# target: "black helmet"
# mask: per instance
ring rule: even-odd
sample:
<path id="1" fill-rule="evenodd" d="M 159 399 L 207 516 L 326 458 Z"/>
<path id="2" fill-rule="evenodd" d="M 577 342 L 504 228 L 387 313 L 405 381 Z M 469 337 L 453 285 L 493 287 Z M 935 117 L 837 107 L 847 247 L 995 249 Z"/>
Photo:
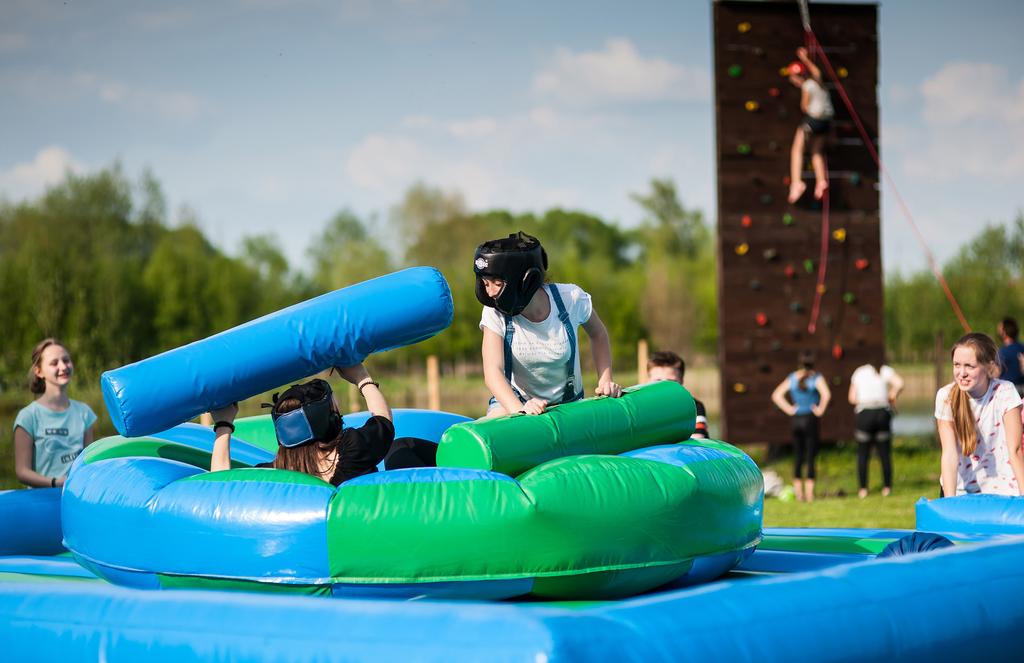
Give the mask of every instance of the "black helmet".
<path id="1" fill-rule="evenodd" d="M 474 270 L 477 276 L 475 292 L 478 300 L 485 306 L 491 306 L 507 316 L 518 315 L 529 303 L 536 291 L 543 285 L 548 264 L 547 256 L 538 239 L 520 231 L 505 238 L 486 242 L 477 247 L 474 258 Z M 483 277 L 503 280 L 505 284 L 495 298 L 489 297 L 483 283 Z"/>
<path id="2" fill-rule="evenodd" d="M 279 395 L 275 393 L 273 397 L 272 414 L 276 436 L 280 445 L 286 447 L 294 447 L 316 440 L 327 441 L 337 436 L 342 426 L 342 418 L 332 407 L 332 390 L 328 382 L 321 379 L 315 379 L 306 383 L 293 385 Z M 282 400 L 295 399 L 301 403 L 300 407 L 283 413 L 278 411 L 277 404 Z"/>

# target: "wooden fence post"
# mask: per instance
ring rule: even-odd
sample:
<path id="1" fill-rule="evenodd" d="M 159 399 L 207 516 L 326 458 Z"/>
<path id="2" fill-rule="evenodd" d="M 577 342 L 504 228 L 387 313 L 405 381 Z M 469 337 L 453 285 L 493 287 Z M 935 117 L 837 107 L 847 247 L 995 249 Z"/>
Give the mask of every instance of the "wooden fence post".
<path id="1" fill-rule="evenodd" d="M 426 369 L 427 373 L 428 405 L 428 409 L 437 411 L 441 409 L 439 361 L 437 355 L 430 355 L 427 359 Z"/>
<path id="2" fill-rule="evenodd" d="M 637 383 L 642 384 L 648 381 L 647 365 L 649 356 L 647 339 L 640 339 L 637 343 Z"/>

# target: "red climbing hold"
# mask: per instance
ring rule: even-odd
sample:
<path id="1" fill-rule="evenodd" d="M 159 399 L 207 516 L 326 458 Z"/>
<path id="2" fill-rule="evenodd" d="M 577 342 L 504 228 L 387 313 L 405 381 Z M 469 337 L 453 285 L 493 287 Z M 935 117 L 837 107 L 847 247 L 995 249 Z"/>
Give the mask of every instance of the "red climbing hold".
<path id="1" fill-rule="evenodd" d="M 755 320 L 757 325 L 762 327 L 766 326 L 768 322 L 768 318 L 766 314 L 762 312 L 756 313 Z"/>
<path id="2" fill-rule="evenodd" d="M 868 268 L 870 264 L 869 260 L 865 258 L 860 258 L 855 261 L 855 265 L 856 269 L 862 271 Z"/>
<path id="3" fill-rule="evenodd" d="M 749 228 L 752 224 L 752 220 L 749 214 L 744 214 L 741 219 L 741 225 L 745 228 Z"/>
<path id="4" fill-rule="evenodd" d="M 835 344 L 832 348 L 832 356 L 836 359 L 841 359 L 843 356 L 843 349 L 841 345 Z"/>

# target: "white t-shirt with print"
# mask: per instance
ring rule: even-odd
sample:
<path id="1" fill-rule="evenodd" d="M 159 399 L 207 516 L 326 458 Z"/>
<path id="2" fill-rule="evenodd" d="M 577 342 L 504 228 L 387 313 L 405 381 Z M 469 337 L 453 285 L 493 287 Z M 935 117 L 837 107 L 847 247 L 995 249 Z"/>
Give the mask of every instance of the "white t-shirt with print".
<path id="1" fill-rule="evenodd" d="M 851 384 L 855 389 L 857 400 L 854 411 L 859 412 L 866 409 L 880 409 L 890 407 L 888 395 L 891 383 L 895 375 L 895 371 L 889 365 L 883 365 L 877 372 L 872 365 L 866 364 L 857 368 L 851 376 Z"/>
<path id="2" fill-rule="evenodd" d="M 568 376 L 566 368 L 570 353 L 569 339 L 564 325 L 559 319 L 555 302 L 551 301 L 550 312 L 545 320 L 535 323 L 521 315 L 513 316 L 512 363 L 512 385 L 528 398 L 540 398 L 555 404 L 562 401 Z M 582 391 L 582 383 L 578 337 L 578 326 L 587 322 L 592 314 L 592 302 L 589 294 L 574 284 L 555 284 L 569 316 L 577 349 L 574 367 L 576 392 Z M 505 316 L 492 307 L 484 307 L 479 327 L 486 333 L 493 332 L 504 340 L 506 324 Z M 547 285 L 540 290 L 551 299 Z"/>
<path id="3" fill-rule="evenodd" d="M 977 447 L 971 456 L 961 456 L 958 466 L 956 494 L 980 493 L 1016 496 L 1020 494 L 1017 482 L 1010 465 L 1003 418 L 1006 412 L 1023 404 L 1012 382 L 992 378 L 985 394 L 979 399 L 970 398 L 969 403 L 974 414 L 977 431 Z M 935 406 L 935 419 L 953 422 L 952 410 L 948 401 L 951 389 L 958 388 L 953 383 L 943 387 L 937 392 Z"/>

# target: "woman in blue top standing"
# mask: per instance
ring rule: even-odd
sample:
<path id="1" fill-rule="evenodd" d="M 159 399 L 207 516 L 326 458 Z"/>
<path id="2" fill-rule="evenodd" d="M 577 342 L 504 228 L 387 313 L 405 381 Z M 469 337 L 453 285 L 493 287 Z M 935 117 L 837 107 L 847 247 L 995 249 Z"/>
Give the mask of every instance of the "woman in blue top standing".
<path id="1" fill-rule="evenodd" d="M 30 373 L 30 390 L 38 398 L 19 412 L 14 423 L 15 465 L 17 479 L 29 487 L 63 487 L 70 465 L 85 447 L 93 441 L 93 425 L 97 418 L 89 406 L 81 402 L 70 399 L 67 392 L 73 373 L 73 364 L 66 348 L 54 338 L 48 338 L 37 344 L 33 351 Z"/>
<path id="2" fill-rule="evenodd" d="M 824 378 L 814 370 L 814 354 L 806 350 L 799 357 L 800 368 L 790 374 L 774 390 L 771 398 L 774 404 L 791 418 L 794 447 L 794 490 L 797 501 L 814 501 L 814 487 L 816 474 L 815 461 L 820 437 L 819 420 L 826 410 L 831 398 L 831 393 Z M 805 461 L 807 467 L 806 480 L 803 471 Z"/>

